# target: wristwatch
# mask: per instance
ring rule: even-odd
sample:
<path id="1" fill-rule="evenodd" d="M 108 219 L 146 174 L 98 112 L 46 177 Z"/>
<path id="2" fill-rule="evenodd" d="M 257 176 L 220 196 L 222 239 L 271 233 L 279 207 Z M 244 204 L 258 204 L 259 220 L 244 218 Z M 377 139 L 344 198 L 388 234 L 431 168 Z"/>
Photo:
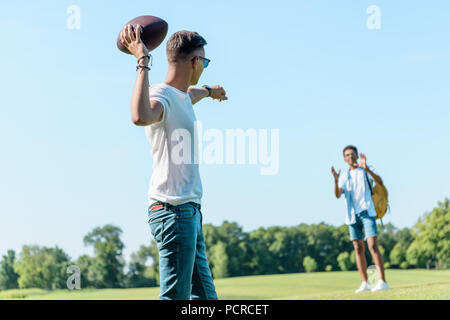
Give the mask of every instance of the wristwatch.
<path id="1" fill-rule="evenodd" d="M 209 92 L 207 97 L 210 97 L 212 95 L 212 91 L 211 87 L 207 85 L 203 85 L 202 87 L 206 88 L 208 91 Z"/>

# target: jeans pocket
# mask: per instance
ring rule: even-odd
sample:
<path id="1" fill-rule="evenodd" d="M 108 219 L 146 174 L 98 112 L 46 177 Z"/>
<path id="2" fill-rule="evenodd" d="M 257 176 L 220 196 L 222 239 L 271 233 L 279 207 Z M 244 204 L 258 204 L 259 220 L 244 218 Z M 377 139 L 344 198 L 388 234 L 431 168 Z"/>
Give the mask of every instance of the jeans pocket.
<path id="1" fill-rule="evenodd" d="M 194 206 L 190 205 L 185 205 L 187 206 L 178 207 L 176 210 L 176 215 L 177 219 L 190 219 L 194 217 L 195 217 L 197 210 Z"/>
<path id="2" fill-rule="evenodd" d="M 149 222 L 150 230 L 151 228 L 151 233 L 158 245 L 163 241 L 162 237 L 164 229 L 164 221 L 160 220 L 162 219 L 159 219 Z"/>

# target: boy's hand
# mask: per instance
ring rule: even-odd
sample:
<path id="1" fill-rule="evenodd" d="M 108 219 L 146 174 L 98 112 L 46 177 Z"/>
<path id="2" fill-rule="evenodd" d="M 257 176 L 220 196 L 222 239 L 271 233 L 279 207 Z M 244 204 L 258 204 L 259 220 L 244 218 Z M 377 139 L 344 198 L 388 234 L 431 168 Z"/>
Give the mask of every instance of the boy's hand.
<path id="1" fill-rule="evenodd" d="M 361 158 L 359 165 L 358 165 L 360 168 L 367 169 L 367 158 L 364 154 L 360 153 L 360 160 Z"/>
<path id="2" fill-rule="evenodd" d="M 223 87 L 219 85 L 214 85 L 216 86 L 211 86 L 211 97 L 212 99 L 216 99 L 220 102 L 224 100 L 228 100 L 228 97 L 226 96 L 226 92 Z"/>
<path id="3" fill-rule="evenodd" d="M 120 39 L 123 44 L 128 50 L 132 54 L 138 59 L 144 56 L 148 55 L 149 52 L 147 48 L 140 38 L 141 29 L 141 25 L 138 24 L 134 29 L 131 24 L 127 24 L 123 29 L 120 34 Z M 148 58 L 147 60 L 146 62 L 148 62 Z"/>
<path id="4" fill-rule="evenodd" d="M 336 183 L 337 183 L 341 172 L 341 170 L 338 171 L 340 172 L 336 172 L 333 166 L 331 167 L 331 171 L 334 177 Z"/>

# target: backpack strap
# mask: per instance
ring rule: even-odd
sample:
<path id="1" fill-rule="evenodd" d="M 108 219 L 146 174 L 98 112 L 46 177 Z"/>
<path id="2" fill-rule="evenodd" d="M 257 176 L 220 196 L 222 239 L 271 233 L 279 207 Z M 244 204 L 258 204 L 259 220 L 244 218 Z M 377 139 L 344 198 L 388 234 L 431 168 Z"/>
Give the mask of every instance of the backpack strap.
<path id="1" fill-rule="evenodd" d="M 367 182 L 369 186 L 370 192 L 371 190 L 371 195 L 373 195 L 373 190 L 369 179 L 366 171 L 364 170 L 365 175 Z M 384 228 L 383 222 L 381 217 L 380 219 L 381 227 Z"/>
<path id="2" fill-rule="evenodd" d="M 364 172 L 367 182 L 368 183 L 371 194 L 372 196 L 373 194 L 373 190 L 369 179 L 367 173 L 365 169 Z"/>

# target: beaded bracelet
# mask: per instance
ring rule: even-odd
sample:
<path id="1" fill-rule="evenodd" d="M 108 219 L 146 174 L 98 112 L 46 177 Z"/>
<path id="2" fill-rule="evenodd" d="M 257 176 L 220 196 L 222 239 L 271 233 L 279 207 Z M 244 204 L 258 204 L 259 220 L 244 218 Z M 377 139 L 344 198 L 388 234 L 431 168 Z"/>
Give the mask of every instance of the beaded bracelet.
<path id="1" fill-rule="evenodd" d="M 149 62 L 151 66 L 152 64 L 153 57 L 149 54 L 144 56 L 143 56 L 138 59 L 137 62 L 139 64 L 141 59 L 145 58 L 149 58 Z"/>
<path id="2" fill-rule="evenodd" d="M 149 55 L 145 55 L 141 57 L 137 60 L 138 65 L 139 64 L 141 59 L 145 58 L 149 58 L 149 60 L 151 56 Z"/>
<path id="3" fill-rule="evenodd" d="M 136 71 L 138 71 L 140 69 L 152 70 L 147 66 L 138 65 L 137 67 L 136 65 Z"/>

